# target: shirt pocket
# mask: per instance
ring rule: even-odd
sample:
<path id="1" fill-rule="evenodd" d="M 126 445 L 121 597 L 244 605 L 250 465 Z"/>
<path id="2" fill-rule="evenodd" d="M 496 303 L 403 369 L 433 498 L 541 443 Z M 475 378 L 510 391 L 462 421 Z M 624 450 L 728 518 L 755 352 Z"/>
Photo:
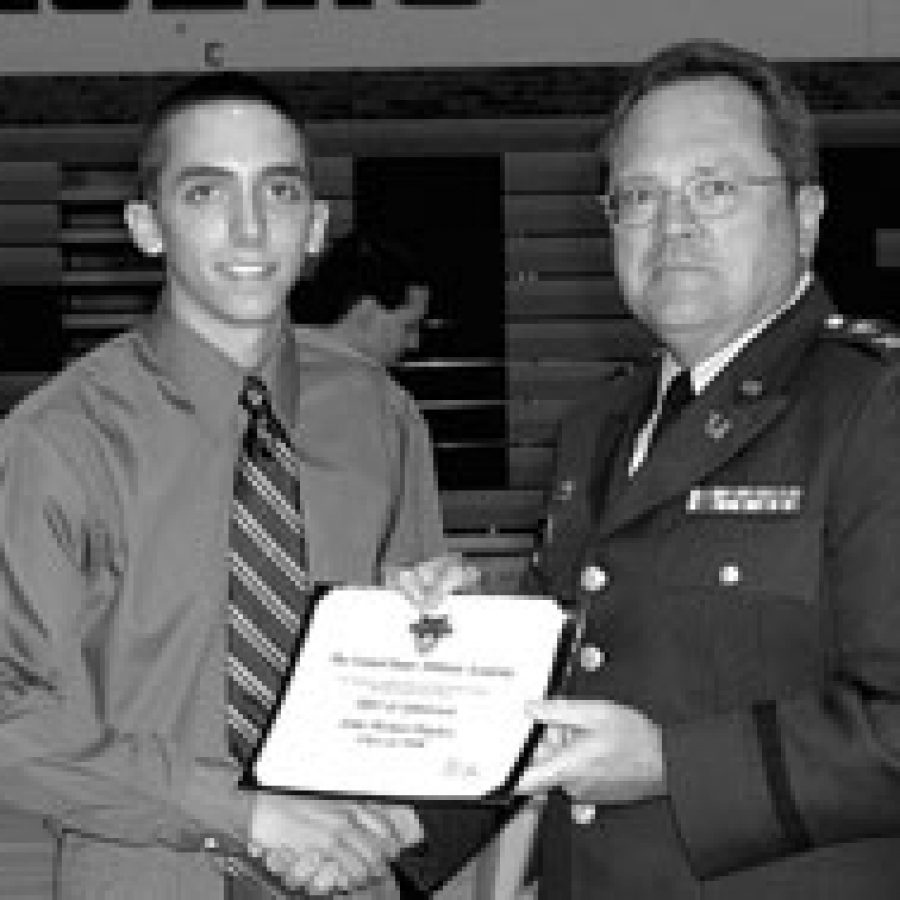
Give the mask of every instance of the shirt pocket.
<path id="1" fill-rule="evenodd" d="M 807 515 L 737 515 L 690 516 L 658 555 L 659 581 L 672 602 L 679 604 L 695 624 L 697 647 L 710 669 L 716 706 L 725 709 L 773 698 L 818 682 L 821 678 L 826 650 L 824 595 L 822 588 L 823 528 L 821 520 Z"/>

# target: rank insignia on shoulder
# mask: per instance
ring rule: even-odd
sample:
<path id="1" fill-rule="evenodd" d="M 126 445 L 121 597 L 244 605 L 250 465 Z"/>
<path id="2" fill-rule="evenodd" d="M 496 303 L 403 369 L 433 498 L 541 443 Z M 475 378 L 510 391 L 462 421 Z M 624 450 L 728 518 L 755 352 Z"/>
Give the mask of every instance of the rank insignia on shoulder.
<path id="1" fill-rule="evenodd" d="M 900 335 L 892 323 L 876 319 L 853 319 L 838 313 L 827 315 L 823 322 L 825 335 L 834 339 L 843 340 L 887 355 L 900 348 Z"/>
<path id="2" fill-rule="evenodd" d="M 726 486 L 692 489 L 687 497 L 686 512 L 697 514 L 745 514 L 749 515 L 762 514 L 796 514 L 802 509 L 805 490 L 802 486 Z"/>

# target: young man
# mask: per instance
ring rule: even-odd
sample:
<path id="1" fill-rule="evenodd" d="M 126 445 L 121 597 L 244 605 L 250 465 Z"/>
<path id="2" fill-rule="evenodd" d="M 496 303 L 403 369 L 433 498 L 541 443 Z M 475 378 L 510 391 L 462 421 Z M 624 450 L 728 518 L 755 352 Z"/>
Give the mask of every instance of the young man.
<path id="1" fill-rule="evenodd" d="M 387 875 L 387 859 L 420 836 L 417 821 L 407 810 L 309 799 L 249 796 L 236 788 L 240 754 L 256 733 L 243 703 L 272 695 L 252 666 L 276 664 L 290 646 L 291 633 L 279 633 L 280 650 L 253 617 L 301 621 L 309 580 L 376 583 L 386 565 L 408 566 L 439 554 L 443 548 L 429 448 L 410 448 L 372 385 L 323 367 L 293 342 L 284 300 L 306 256 L 320 249 L 327 213 L 311 188 L 309 152 L 302 129 L 288 107 L 255 80 L 226 74 L 193 81 L 164 101 L 145 133 L 140 164 L 143 197 L 127 205 L 125 221 L 143 253 L 165 258 L 166 278 L 158 310 L 146 323 L 80 359 L 13 411 L 0 430 L 0 784 L 5 801 L 46 815 L 58 838 L 58 885 L 63 897 L 207 900 L 256 896 L 253 882 L 224 877 L 215 859 L 222 853 L 244 854 L 252 844 L 260 868 L 317 893 L 371 883 Z M 293 581 L 283 596 L 270 586 L 271 566 L 260 552 Z M 258 509 L 281 520 L 252 541 Z M 292 528 L 290 543 L 274 539 L 275 526 Z M 250 614 L 237 603 L 241 589 L 256 606 Z"/>

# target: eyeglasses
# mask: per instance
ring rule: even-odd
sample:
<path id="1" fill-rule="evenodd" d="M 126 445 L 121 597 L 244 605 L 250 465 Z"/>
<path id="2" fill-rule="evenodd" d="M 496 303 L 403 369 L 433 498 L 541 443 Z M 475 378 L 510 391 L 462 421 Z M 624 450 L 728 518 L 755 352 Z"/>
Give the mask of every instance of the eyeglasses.
<path id="1" fill-rule="evenodd" d="M 651 222 L 657 215 L 665 196 L 672 192 L 680 192 L 686 200 L 690 213 L 698 219 L 713 219 L 728 216 L 741 206 L 745 199 L 748 187 L 765 186 L 786 180 L 786 176 L 779 174 L 764 175 L 709 173 L 699 173 L 689 177 L 679 188 L 668 188 L 651 176 L 636 176 L 625 178 L 613 186 L 601 199 L 608 219 L 613 227 L 639 227 Z"/>

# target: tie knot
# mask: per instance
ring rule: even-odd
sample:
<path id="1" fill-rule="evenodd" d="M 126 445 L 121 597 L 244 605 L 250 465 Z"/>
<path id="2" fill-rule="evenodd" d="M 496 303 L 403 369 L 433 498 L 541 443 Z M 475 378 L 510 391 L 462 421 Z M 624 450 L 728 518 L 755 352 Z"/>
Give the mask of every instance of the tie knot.
<path id="1" fill-rule="evenodd" d="M 659 436 L 673 421 L 677 419 L 686 406 L 690 403 L 694 396 L 689 370 L 685 369 L 678 373 L 670 383 L 663 397 L 660 410 L 655 429 L 655 437 Z"/>
<path id="2" fill-rule="evenodd" d="M 694 395 L 689 369 L 684 369 L 678 373 L 670 383 L 663 402 L 669 404 L 674 411 L 680 411 L 693 399 Z"/>
<path id="3" fill-rule="evenodd" d="M 271 401 L 268 387 L 262 379 L 254 375 L 246 376 L 239 398 L 242 406 L 253 419 L 267 418 L 272 415 Z"/>
<path id="4" fill-rule="evenodd" d="M 244 441 L 245 448 L 249 456 L 257 456 L 258 452 L 269 453 L 272 448 L 272 441 L 278 441 L 290 449 L 291 443 L 289 435 L 273 410 L 269 389 L 263 380 L 257 376 L 251 375 L 246 378 L 240 394 L 240 403 L 248 414 L 249 419 Z"/>

